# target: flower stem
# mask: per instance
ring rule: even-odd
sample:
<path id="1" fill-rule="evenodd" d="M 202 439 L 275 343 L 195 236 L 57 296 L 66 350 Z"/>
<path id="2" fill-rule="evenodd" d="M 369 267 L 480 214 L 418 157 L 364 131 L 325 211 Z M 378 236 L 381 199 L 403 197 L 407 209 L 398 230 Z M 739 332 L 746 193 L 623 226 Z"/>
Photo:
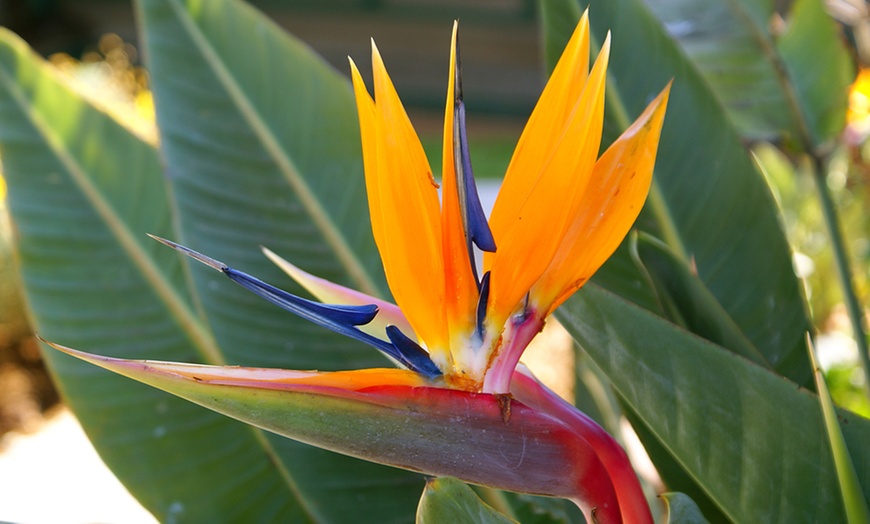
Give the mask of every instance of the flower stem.
<path id="1" fill-rule="evenodd" d="M 504 332 L 502 346 L 485 376 L 483 386 L 483 392 L 489 393 L 500 394 L 509 392 L 511 380 L 523 352 L 531 341 L 543 328 L 545 321 L 533 310 L 529 310 L 522 317 L 512 319 Z"/>
<path id="2" fill-rule="evenodd" d="M 512 382 L 512 392 L 518 400 L 533 408 L 547 413 L 570 425 L 595 451 L 613 483 L 615 490 L 622 522 L 629 524 L 653 524 L 653 520 L 651 512 L 638 478 L 625 451 L 608 433 L 589 417 L 537 381 L 536 379 L 518 370 L 514 374 Z M 588 504 L 575 499 L 575 501 L 586 513 Z"/>
<path id="3" fill-rule="evenodd" d="M 836 212 L 834 200 L 826 181 L 826 170 L 823 162 L 817 155 L 812 155 L 813 161 L 813 177 L 818 194 L 827 231 L 830 239 L 836 265 L 838 277 L 842 290 L 844 303 L 848 312 L 865 377 L 865 390 L 870 398 L 870 350 L 868 350 L 867 333 L 863 323 L 863 312 L 853 285 L 848 253 L 843 237 L 842 229 Z"/>

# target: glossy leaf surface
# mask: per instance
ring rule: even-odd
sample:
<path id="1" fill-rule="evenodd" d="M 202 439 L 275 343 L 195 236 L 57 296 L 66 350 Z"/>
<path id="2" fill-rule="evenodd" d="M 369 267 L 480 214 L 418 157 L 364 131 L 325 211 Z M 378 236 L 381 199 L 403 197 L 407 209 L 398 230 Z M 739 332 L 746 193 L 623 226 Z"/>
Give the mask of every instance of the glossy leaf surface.
<path id="1" fill-rule="evenodd" d="M 867 498 L 863 492 L 841 429 L 837 411 L 814 353 L 812 342 L 808 334 L 807 339 L 808 348 L 814 369 L 814 377 L 819 395 L 819 400 L 834 464 L 843 501 L 847 522 L 858 524 L 870 524 L 870 511 L 868 507 Z"/>
<path id="2" fill-rule="evenodd" d="M 176 208 L 180 240 L 192 248 L 292 292 L 303 293 L 260 251 L 262 245 L 318 276 L 377 296 L 384 288 L 379 261 L 370 232 L 354 103 L 349 83 L 307 47 L 246 4 L 234 1 L 141 0 L 137 3 L 161 136 L 161 147 Z M 297 369 L 353 369 L 390 365 L 377 351 L 294 317 L 201 267 L 189 268 L 204 315 L 229 364 Z M 374 509 L 381 505 L 384 519 L 408 520 L 423 482 L 418 476 L 349 459 L 269 434 L 263 443 L 276 451 L 275 470 L 285 473 L 299 492 L 299 501 L 321 500 L 325 520 L 342 521 L 355 515 L 353 508 L 361 489 Z"/>
<path id="3" fill-rule="evenodd" d="M 731 350 L 757 364 L 770 368 L 770 364 L 763 355 L 745 336 L 691 268 L 663 243 L 654 238 L 644 234 L 640 234 L 631 240 L 632 256 L 649 283 L 662 310 L 662 315 L 674 323 L 712 342 Z"/>
<path id="4" fill-rule="evenodd" d="M 560 309 L 560 320 L 607 376 L 618 393 L 665 448 L 731 520 L 777 522 L 841 521 L 845 517 L 817 398 L 796 385 L 720 347 L 688 333 L 593 284 Z M 840 410 L 845 439 L 865 494 L 870 490 L 870 421 Z M 621 318 L 619 326 L 606 321 L 611 318 Z"/>
<path id="5" fill-rule="evenodd" d="M 282 288 L 289 280 L 261 252 L 262 245 L 317 276 L 374 295 L 382 294 L 382 280 L 370 276 L 381 271 L 367 216 L 359 137 L 349 82 L 302 44 L 245 3 L 229 0 L 202 2 L 175 0 L 144 0 L 137 2 L 154 96 L 163 156 L 178 215 L 180 238 L 172 239 Z M 195 266 L 191 271 L 210 326 L 231 362 L 297 368 L 357 368 L 386 363 L 386 359 L 340 337 L 328 335 L 312 324 L 290 317 L 246 292 L 219 281 L 221 276 Z M 252 39 L 238 38 L 249 34 L 258 36 Z M 252 341 L 259 349 L 251 353 Z"/>
<path id="6" fill-rule="evenodd" d="M 665 493 L 659 496 L 666 502 L 668 513 L 667 524 L 706 524 L 709 522 L 700 511 L 697 505 L 687 495 L 680 493 Z"/>
<path id="7" fill-rule="evenodd" d="M 166 181 L 156 150 L 82 100 L 13 36 L 4 33 L 2 100 L 3 109 L 2 136 L 4 170 L 9 186 L 10 207 L 19 235 L 17 240 L 24 281 L 36 327 L 45 337 L 113 355 L 224 363 L 234 358 L 217 344 L 188 293 L 191 288 L 177 255 L 147 238 L 146 233 L 178 238 L 173 228 Z M 162 520 L 267 519 L 273 518 L 320 522 L 343 521 L 353 512 L 349 504 L 335 503 L 345 496 L 367 498 L 367 506 L 389 522 L 411 519 L 422 482 L 416 475 L 352 460 L 283 439 L 265 436 L 262 432 L 65 359 L 48 356 L 67 400 L 79 416 L 107 462 L 147 508 Z M 303 357 L 298 367 L 315 367 L 311 351 L 320 349 L 318 368 L 361 365 L 385 362 L 377 353 L 341 342 L 324 349 L 317 343 L 328 344 L 320 331 L 285 333 L 277 350 L 260 343 L 269 331 L 261 324 L 286 327 L 293 319 L 277 311 L 250 321 L 265 331 L 251 336 L 244 357 L 250 360 L 288 359 L 286 343 L 299 344 Z M 199 205 L 220 209 L 219 199 L 209 200 L 209 187 L 200 187 Z M 245 496 L 249 489 L 265 498 Z M 342 481 L 333 481 L 338 470 Z"/>
<path id="8" fill-rule="evenodd" d="M 416 520 L 417 524 L 438 524 L 452 522 L 473 522 L 483 524 L 508 524 L 516 521 L 509 519 L 484 503 L 467 485 L 455 479 L 447 477 L 434 479 L 428 481 L 419 505 Z"/>
<path id="9" fill-rule="evenodd" d="M 149 232 L 172 235 L 170 213 L 156 150 L 79 97 L 17 38 L 4 31 L 0 51 L 0 144 L 23 280 L 34 326 L 43 336 L 115 355 L 219 361 L 219 351 L 192 310 L 180 259 L 145 236 Z M 292 519 L 313 520 L 308 507 L 266 505 L 250 499 L 239 490 L 246 486 L 266 492 L 289 488 L 272 464 L 273 452 L 262 445 L 260 432 L 149 388 L 145 388 L 53 352 L 45 354 L 60 389 L 104 459 L 141 502 L 163 521 L 279 516 Z"/>

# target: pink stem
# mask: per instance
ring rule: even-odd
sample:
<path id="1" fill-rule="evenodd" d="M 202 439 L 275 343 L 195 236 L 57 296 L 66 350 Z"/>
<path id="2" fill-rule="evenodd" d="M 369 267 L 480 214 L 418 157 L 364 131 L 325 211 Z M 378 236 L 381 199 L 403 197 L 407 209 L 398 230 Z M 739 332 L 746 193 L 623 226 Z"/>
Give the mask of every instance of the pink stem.
<path id="1" fill-rule="evenodd" d="M 534 408 L 550 414 L 571 425 L 593 448 L 606 469 L 614 485 L 623 521 L 627 524 L 653 524 L 653 518 L 637 476 L 623 448 L 602 428 L 593 420 L 537 381 L 535 378 L 518 371 L 513 376 L 513 392 L 518 400 Z"/>
<path id="2" fill-rule="evenodd" d="M 485 376 L 483 386 L 483 392 L 497 394 L 509 393 L 511 380 L 522 354 L 531 341 L 543 328 L 545 322 L 535 314 L 532 309 L 521 317 L 511 319 L 505 331 L 501 349 L 493 361 Z"/>

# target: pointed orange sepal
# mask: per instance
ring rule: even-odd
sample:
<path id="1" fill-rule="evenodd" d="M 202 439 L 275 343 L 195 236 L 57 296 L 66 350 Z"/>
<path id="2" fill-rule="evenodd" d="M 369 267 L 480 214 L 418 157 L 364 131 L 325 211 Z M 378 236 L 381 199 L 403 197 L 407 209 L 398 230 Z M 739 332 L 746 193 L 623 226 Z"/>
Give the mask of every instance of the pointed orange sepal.
<path id="1" fill-rule="evenodd" d="M 459 125 L 455 113 L 455 102 L 461 88 L 457 83 L 459 79 L 458 64 L 458 23 L 454 22 L 451 45 L 449 79 L 447 93 L 443 134 L 442 207 L 442 224 L 445 282 L 445 306 L 451 341 L 451 353 L 461 352 L 465 342 L 474 328 L 478 293 L 476 280 L 472 270 L 468 247 L 468 242 L 462 216 L 460 189 L 457 177 L 457 170 L 463 169 L 456 146 L 459 142 Z"/>
<path id="2" fill-rule="evenodd" d="M 517 215 L 523 203 L 527 198 L 555 144 L 561 135 L 573 107 L 576 103 L 587 78 L 589 63 L 589 29 L 588 14 L 584 13 L 552 73 L 523 131 L 515 149 L 490 218 L 490 225 L 494 233 L 503 231 Z M 493 255 L 485 255 L 488 260 Z"/>
<path id="3" fill-rule="evenodd" d="M 384 230 L 379 186 L 377 132 L 375 124 L 375 105 L 365 86 L 356 64 L 349 57 L 353 87 L 355 96 L 360 128 L 367 196 L 374 239 L 380 251 L 385 250 Z"/>
<path id="4" fill-rule="evenodd" d="M 364 154 L 370 152 L 364 159 L 372 222 L 378 230 L 375 235 L 389 285 L 397 304 L 402 310 L 416 334 L 430 349 L 433 359 L 443 366 L 447 347 L 447 325 L 443 309 L 431 305 L 443 303 L 444 293 L 441 223 L 437 187 L 419 140 L 390 79 L 381 57 L 373 43 L 373 68 L 375 99 L 372 103 L 356 68 L 352 68 L 355 91 L 359 107 Z"/>
<path id="5" fill-rule="evenodd" d="M 520 303 L 524 296 L 549 265 L 579 207 L 597 157 L 603 124 L 605 84 L 610 41 L 609 34 L 578 98 L 570 109 L 559 137 L 554 143 L 540 143 L 538 147 L 548 148 L 546 158 L 533 172 L 539 173 L 526 199 L 520 206 L 513 219 L 491 224 L 499 249 L 491 258 L 491 289 L 487 320 L 496 326 L 501 325 Z M 538 104 L 544 112 L 566 110 L 561 102 L 551 106 Z M 500 202 L 496 201 L 493 217 L 502 212 Z M 508 176 L 515 176 L 512 163 Z M 504 194 L 508 188 L 503 188 L 500 194 Z"/>
<path id="6" fill-rule="evenodd" d="M 650 188 L 657 150 L 671 85 L 669 84 L 637 119 L 607 150 L 597 162 L 583 200 L 584 204 L 578 211 L 553 261 L 531 291 L 531 301 L 540 307 L 542 313 L 549 314 L 588 280 L 613 253 L 622 241 L 639 215 Z"/>

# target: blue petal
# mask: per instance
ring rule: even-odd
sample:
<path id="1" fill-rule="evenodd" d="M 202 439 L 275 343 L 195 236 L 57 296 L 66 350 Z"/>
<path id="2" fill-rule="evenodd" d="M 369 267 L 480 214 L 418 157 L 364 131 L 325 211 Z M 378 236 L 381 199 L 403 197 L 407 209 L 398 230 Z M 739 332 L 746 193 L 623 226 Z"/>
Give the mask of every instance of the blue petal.
<path id="1" fill-rule="evenodd" d="M 301 317 L 341 334 L 368 344 L 378 349 L 410 369 L 431 379 L 442 374 L 426 352 L 398 330 L 395 326 L 387 326 L 386 332 L 392 343 L 387 342 L 355 328 L 354 326 L 370 322 L 377 313 L 378 308 L 374 305 L 362 306 L 343 306 L 329 305 L 313 302 L 291 294 L 244 273 L 225 266 L 222 271 L 232 280 L 249 290 L 275 304 Z M 356 320 L 363 320 L 370 314 L 365 322 L 355 323 Z M 408 345 L 405 341 L 415 346 L 416 350 Z M 400 341 L 402 345 L 397 344 L 396 340 Z"/>
<path id="2" fill-rule="evenodd" d="M 488 298 L 490 286 L 490 273 L 488 270 L 483 276 L 481 280 L 480 289 L 476 313 L 476 327 L 478 336 L 482 338 L 484 331 L 484 323 L 487 307 Z"/>
<path id="3" fill-rule="evenodd" d="M 456 60 L 454 72 L 454 155 L 458 154 L 460 158 L 453 158 L 457 174 L 457 187 L 460 194 L 460 205 L 463 223 L 469 244 L 469 252 L 472 242 L 483 251 L 494 252 L 497 248 L 482 207 L 474 178 L 467 138 L 465 108 L 463 99 L 459 43 L 457 35 L 456 50 Z"/>
<path id="4" fill-rule="evenodd" d="M 243 272 L 234 269 L 221 262 L 172 241 L 149 235 L 156 240 L 185 254 L 198 261 L 223 273 L 236 283 L 284 309 L 326 328 L 372 346 L 398 361 L 408 368 L 429 378 L 440 376 L 441 372 L 429 357 L 428 353 L 393 326 L 387 327 L 387 335 L 393 343 L 385 341 L 359 330 L 355 326 L 367 324 L 373 320 L 377 314 L 379 308 L 375 305 L 331 305 L 307 300 L 280 289 Z"/>
<path id="5" fill-rule="evenodd" d="M 459 148 L 462 169 L 457 174 L 459 180 L 458 185 L 464 186 L 463 196 L 465 204 L 461 206 L 463 211 L 463 221 L 467 234 L 477 247 L 483 251 L 496 252 L 496 245 L 481 203 L 473 173 L 467 140 L 465 110 L 460 91 L 456 105 L 456 117 L 459 127 Z"/>
<path id="6" fill-rule="evenodd" d="M 393 345 L 399 352 L 397 359 L 410 369 L 413 369 L 422 374 L 430 377 L 430 378 L 441 375 L 441 372 L 430 358 L 428 353 L 414 341 L 401 332 L 395 325 L 386 326 L 386 333 Z"/>
<path id="7" fill-rule="evenodd" d="M 297 296 L 275 287 L 247 274 L 229 267 L 225 267 L 221 270 L 232 280 L 249 290 L 284 309 L 294 313 L 303 318 L 328 327 L 334 324 L 347 327 L 367 324 L 373 320 L 377 314 L 379 308 L 375 305 L 364 305 L 358 306 L 325 304 L 308 300 Z"/>

